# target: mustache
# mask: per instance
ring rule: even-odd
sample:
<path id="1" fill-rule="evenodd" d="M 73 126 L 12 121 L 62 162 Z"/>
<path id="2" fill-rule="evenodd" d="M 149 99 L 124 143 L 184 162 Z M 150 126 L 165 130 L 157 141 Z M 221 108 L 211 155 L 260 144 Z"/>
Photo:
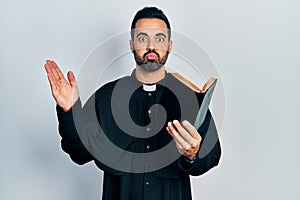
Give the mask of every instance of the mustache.
<path id="1" fill-rule="evenodd" d="M 143 57 L 145 58 L 148 54 L 152 53 L 156 54 L 158 58 L 160 58 L 159 54 L 154 50 L 150 50 L 144 54 Z"/>

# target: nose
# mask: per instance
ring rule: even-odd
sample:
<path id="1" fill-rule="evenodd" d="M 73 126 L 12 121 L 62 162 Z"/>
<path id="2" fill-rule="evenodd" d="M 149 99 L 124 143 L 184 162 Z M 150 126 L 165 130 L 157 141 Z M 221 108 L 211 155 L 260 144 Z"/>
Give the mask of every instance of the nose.
<path id="1" fill-rule="evenodd" d="M 155 50 L 155 44 L 154 39 L 149 39 L 148 43 L 147 50 Z"/>

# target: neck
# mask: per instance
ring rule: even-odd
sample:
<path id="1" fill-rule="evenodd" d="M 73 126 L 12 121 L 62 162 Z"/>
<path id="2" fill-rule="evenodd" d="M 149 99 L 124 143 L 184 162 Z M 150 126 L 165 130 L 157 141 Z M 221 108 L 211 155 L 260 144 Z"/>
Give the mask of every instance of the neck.
<path id="1" fill-rule="evenodd" d="M 165 78 L 165 66 L 163 66 L 159 69 L 155 71 L 151 72 L 143 70 L 142 68 L 137 65 L 136 67 L 136 71 L 135 75 L 137 80 L 143 83 L 148 84 L 156 83 Z"/>

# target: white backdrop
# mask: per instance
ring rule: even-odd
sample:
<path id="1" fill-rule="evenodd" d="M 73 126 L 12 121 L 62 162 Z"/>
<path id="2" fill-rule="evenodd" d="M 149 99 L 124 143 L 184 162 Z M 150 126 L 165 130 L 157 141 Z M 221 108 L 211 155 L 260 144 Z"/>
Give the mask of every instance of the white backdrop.
<path id="1" fill-rule="evenodd" d="M 300 177 L 300 150 L 298 146 L 299 136 L 300 79 L 296 76 L 300 75 L 300 3 L 295 0 L 253 0 L 243 1 L 233 0 L 223 1 L 219 0 L 203 1 L 144 1 L 140 0 L 122 1 L 112 0 L 108 1 L 92 0 L 83 1 L 59 0 L 0 0 L 0 61 L 1 71 L 0 76 L 1 106 L 0 119 L 1 127 L 0 154 L 0 199 L 6 200 L 29 199 L 79 200 L 84 199 L 94 200 L 101 198 L 102 174 L 92 163 L 81 166 L 76 166 L 60 148 L 60 139 L 58 135 L 54 101 L 51 96 L 50 89 L 43 66 L 46 59 L 55 59 L 66 74 L 69 69 L 78 73 L 81 64 L 91 50 L 97 45 L 112 35 L 129 30 L 131 21 L 135 12 L 146 5 L 155 5 L 163 9 L 169 18 L 173 29 L 190 37 L 205 48 L 215 63 L 223 81 L 226 94 L 226 113 L 224 126 L 220 135 L 223 152 L 220 164 L 204 176 L 192 178 L 193 199 L 215 200 L 219 199 L 238 200 L 280 200 L 284 199 L 295 200 L 300 199 L 299 183 Z"/>

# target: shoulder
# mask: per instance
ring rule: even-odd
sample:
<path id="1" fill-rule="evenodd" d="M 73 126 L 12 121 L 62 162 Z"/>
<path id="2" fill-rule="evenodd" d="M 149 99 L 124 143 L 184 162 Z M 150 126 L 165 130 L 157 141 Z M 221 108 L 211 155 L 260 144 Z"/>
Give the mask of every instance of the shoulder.
<path id="1" fill-rule="evenodd" d="M 111 93 L 113 90 L 118 81 L 129 79 L 129 76 L 124 76 L 126 77 L 122 77 L 118 79 L 114 80 L 111 81 L 106 83 L 96 90 L 96 94 L 102 94 Z"/>
<path id="2" fill-rule="evenodd" d="M 115 80 L 109 81 L 111 82 L 106 83 L 96 90 L 95 95 L 97 100 L 99 98 L 111 97 L 112 94 L 116 85 L 119 81 L 125 81 L 130 79 L 130 76 L 126 76 L 119 78 Z"/>

